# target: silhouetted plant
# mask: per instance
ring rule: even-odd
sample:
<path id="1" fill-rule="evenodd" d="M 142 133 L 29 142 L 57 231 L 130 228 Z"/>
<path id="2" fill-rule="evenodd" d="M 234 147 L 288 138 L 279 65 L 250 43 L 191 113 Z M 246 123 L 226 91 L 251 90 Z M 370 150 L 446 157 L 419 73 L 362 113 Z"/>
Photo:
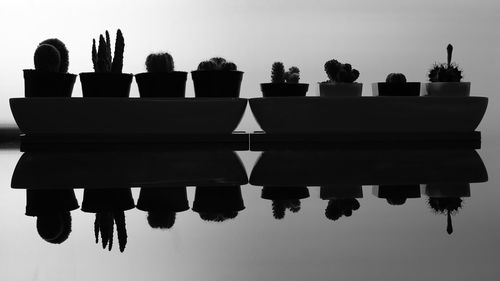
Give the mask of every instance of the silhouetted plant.
<path id="1" fill-rule="evenodd" d="M 428 77 L 431 82 L 460 82 L 463 77 L 462 75 L 462 71 L 456 63 L 452 63 L 452 58 L 453 46 L 450 44 L 448 44 L 447 49 L 447 63 L 435 63 L 429 72 Z"/>
<path id="2" fill-rule="evenodd" d="M 301 208 L 301 203 L 299 199 L 283 199 L 279 200 L 274 200 L 272 201 L 272 205 L 273 217 L 276 219 L 280 220 L 284 218 L 287 209 L 294 213 L 297 213 Z"/>
<path id="3" fill-rule="evenodd" d="M 106 30 L 105 34 L 106 40 L 102 34 L 99 37 L 99 42 L 97 50 L 96 48 L 96 42 L 93 38 L 92 53 L 92 59 L 94 67 L 95 72 L 104 73 L 110 72 L 115 73 L 122 73 L 123 63 L 124 39 L 122 33 L 118 28 L 116 36 L 114 54 L 112 58 L 111 51 L 111 44 L 109 34 L 110 33 Z"/>
<path id="4" fill-rule="evenodd" d="M 408 82 L 404 74 L 400 73 L 391 73 L 387 75 L 386 79 L 386 83 L 395 83 L 400 84 Z"/>
<path id="5" fill-rule="evenodd" d="M 147 56 L 145 64 L 148 72 L 170 72 L 174 71 L 174 62 L 172 57 L 169 53 L 165 52 L 160 52 L 162 53 L 151 54 Z"/>
<path id="6" fill-rule="evenodd" d="M 175 223 L 176 217 L 176 212 L 170 211 L 149 211 L 148 214 L 147 219 L 148 223 L 152 228 L 161 229 L 168 229 L 172 228 Z"/>
<path id="7" fill-rule="evenodd" d="M 299 68 L 294 66 L 290 67 L 288 71 L 285 72 L 283 63 L 281 62 L 276 62 L 272 64 L 271 78 L 271 82 L 274 83 L 298 83 L 300 78 L 300 72 Z"/>
<path id="8" fill-rule="evenodd" d="M 455 215 L 462 207 L 463 200 L 461 198 L 455 197 L 435 198 L 431 197 L 428 199 L 428 203 L 432 210 L 437 214 L 447 214 L 447 234 L 453 234 L 453 228 L 452 224 L 451 215 Z"/>
<path id="9" fill-rule="evenodd" d="M 324 69 L 327 74 L 329 79 L 326 83 L 352 83 L 357 80 L 360 74 L 358 70 L 352 68 L 351 64 L 343 64 L 334 59 L 325 62 Z"/>
<path id="10" fill-rule="evenodd" d="M 333 199 L 329 200 L 327 207 L 325 210 L 325 216 L 330 220 L 336 221 L 342 217 L 342 216 L 349 217 L 352 215 L 353 211 L 358 210 L 360 207 L 358 200 L 354 198 L 348 198 L 346 199 Z"/>
<path id="11" fill-rule="evenodd" d="M 100 232 L 102 245 L 104 250 L 107 246 L 109 251 L 111 251 L 113 243 L 114 229 L 114 224 L 116 224 L 119 247 L 121 252 L 123 252 L 126 246 L 127 242 L 127 236 L 125 220 L 125 216 L 123 211 L 118 211 L 114 212 L 104 212 L 96 213 L 95 217 L 94 228 L 95 239 L 96 243 L 99 243 L 99 234 Z"/>
<path id="12" fill-rule="evenodd" d="M 67 240 L 71 232 L 72 226 L 72 222 L 71 215 L 69 211 L 63 212 L 37 216 L 37 220 L 36 227 L 37 225 L 37 230 L 41 238 L 50 243 L 56 244 L 60 244 Z"/>
<path id="13" fill-rule="evenodd" d="M 224 58 L 218 57 L 214 57 L 207 61 L 202 61 L 198 66 L 198 70 L 205 71 L 236 71 L 237 67 L 234 63 L 226 61 Z"/>
<path id="14" fill-rule="evenodd" d="M 69 57 L 67 48 L 63 42 L 56 38 L 48 39 L 40 43 L 35 52 L 34 59 L 35 69 L 42 71 L 53 72 L 67 73 L 69 65 Z"/>

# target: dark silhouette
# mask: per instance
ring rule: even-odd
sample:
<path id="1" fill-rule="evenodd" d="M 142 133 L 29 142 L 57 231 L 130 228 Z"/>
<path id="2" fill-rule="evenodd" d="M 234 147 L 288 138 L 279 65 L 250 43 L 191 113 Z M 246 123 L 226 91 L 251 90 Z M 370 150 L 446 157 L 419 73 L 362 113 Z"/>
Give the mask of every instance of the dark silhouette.
<path id="1" fill-rule="evenodd" d="M 420 188 L 419 184 L 407 184 L 405 185 L 381 185 L 373 187 L 373 194 L 379 198 L 384 198 L 391 205 L 401 205 L 405 204 L 408 198 L 420 198 Z"/>
<path id="2" fill-rule="evenodd" d="M 240 94 L 240 88 L 243 76 L 243 72 L 237 70 L 236 64 L 227 61 L 223 58 L 219 57 L 215 57 L 200 63 L 197 70 L 191 72 L 194 85 L 195 95 L 197 97 L 230 97 L 237 98 Z"/>
<path id="3" fill-rule="evenodd" d="M 67 240 L 71 232 L 71 216 L 70 211 L 77 209 L 79 207 L 78 202 L 72 189 L 64 189 L 60 190 L 26 190 L 27 197 L 26 210 L 26 216 L 36 216 L 37 220 L 36 224 L 37 230 L 41 238 L 50 243 L 59 244 Z"/>
<path id="4" fill-rule="evenodd" d="M 272 66 L 271 79 L 271 83 L 261 83 L 261 90 L 264 97 L 272 97 L 295 96 L 305 96 L 309 85 L 303 83 L 299 83 L 300 77 L 300 71 L 298 67 L 294 66 L 290 67 L 288 71 L 286 71 L 282 62 L 275 62 Z"/>
<path id="5" fill-rule="evenodd" d="M 385 83 L 382 82 L 378 83 L 373 83 L 372 86 L 373 96 L 420 96 L 420 82 L 407 82 L 405 75 L 401 73 L 391 73 L 387 75 Z"/>
<path id="6" fill-rule="evenodd" d="M 85 189 L 82 207 L 82 211 L 91 213 L 95 213 L 94 231 L 96 243 L 99 243 L 99 235 L 100 233 L 103 250 L 107 247 L 110 252 L 113 244 L 114 226 L 116 223 L 116 227 L 120 252 L 124 252 L 127 241 L 127 236 L 124 210 L 129 210 L 135 207 L 130 188 L 121 188 L 119 189 Z"/>
<path id="7" fill-rule="evenodd" d="M 330 220 L 335 221 L 339 219 L 343 216 L 350 217 L 354 211 L 360 209 L 360 204 L 357 198 L 362 198 L 363 196 L 362 185 L 337 185 L 335 186 L 322 186 L 320 190 L 320 198 L 324 200 L 328 200 L 328 204 L 325 210 L 325 216 Z"/>
<path id="8" fill-rule="evenodd" d="M 236 218 L 236 217 L 241 210 L 245 209 L 240 186 L 197 186 L 195 193 L 195 197 L 192 210 L 199 213 L 201 219 L 205 221 L 222 222 L 227 220 Z"/>
<path id="9" fill-rule="evenodd" d="M 272 200 L 272 209 L 273 215 L 275 219 L 280 220 L 284 218 L 287 209 L 296 214 L 301 208 L 301 203 L 300 199 L 304 199 L 309 197 L 309 191 L 307 187 L 301 186 L 284 187 L 268 186 L 264 186 L 262 190 L 261 198 L 269 200 Z"/>
<path id="10" fill-rule="evenodd" d="M 186 187 L 165 187 L 161 188 L 142 188 L 139 197 L 137 204 L 137 209 L 148 212 L 147 221 L 152 228 L 165 229 L 170 229 L 174 225 L 176 218 L 176 213 L 185 211 L 189 209 L 189 203 L 187 197 Z"/>
<path id="11" fill-rule="evenodd" d="M 463 201 L 462 197 L 470 197 L 470 185 L 466 183 L 464 184 L 439 184 L 427 185 L 425 188 L 425 192 L 428 197 L 428 204 L 431 209 L 437 214 L 445 214 L 447 217 L 447 225 L 446 229 L 447 233 L 451 235 L 453 233 L 453 229 L 452 220 L 451 216 L 457 214 L 462 207 Z"/>

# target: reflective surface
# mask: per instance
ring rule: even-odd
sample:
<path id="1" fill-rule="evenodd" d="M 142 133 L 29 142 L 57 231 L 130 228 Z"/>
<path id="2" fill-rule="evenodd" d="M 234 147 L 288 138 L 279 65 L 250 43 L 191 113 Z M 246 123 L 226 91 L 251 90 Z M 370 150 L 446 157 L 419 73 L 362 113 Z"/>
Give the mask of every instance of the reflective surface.
<path id="1" fill-rule="evenodd" d="M 206 280 L 296 280 L 313 279 L 364 280 L 491 280 L 500 274 L 498 253 L 500 232 L 497 211 L 499 194 L 497 173 L 500 157 L 498 138 L 485 136 L 481 149 L 357 149 L 339 149 L 324 151 L 215 152 L 211 151 L 183 152 L 85 153 L 34 153 L 21 153 L 15 148 L 1 150 L 1 190 L 0 218 L 3 224 L 0 240 L 1 280 L 199 280 L 201 275 Z"/>

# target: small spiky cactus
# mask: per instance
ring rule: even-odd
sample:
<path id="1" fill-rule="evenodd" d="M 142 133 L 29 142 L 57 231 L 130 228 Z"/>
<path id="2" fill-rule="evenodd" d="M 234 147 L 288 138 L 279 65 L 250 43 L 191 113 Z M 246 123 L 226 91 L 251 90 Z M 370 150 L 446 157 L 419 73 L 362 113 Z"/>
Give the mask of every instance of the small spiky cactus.
<path id="1" fill-rule="evenodd" d="M 404 74 L 400 73 L 391 73 L 387 75 L 386 79 L 386 83 L 395 83 L 400 84 L 408 82 Z"/>
<path id="2" fill-rule="evenodd" d="M 59 72 L 60 69 L 61 59 L 59 51 L 53 45 L 47 44 L 42 44 L 37 47 L 34 55 L 34 59 L 35 69 L 40 71 L 49 72 Z"/>
<path id="3" fill-rule="evenodd" d="M 39 44 L 39 46 L 47 44 L 53 46 L 58 51 L 60 60 L 60 64 L 58 70 L 56 71 L 62 73 L 66 73 L 68 72 L 69 62 L 69 53 L 64 43 L 60 40 L 56 38 L 50 38 L 52 39 L 47 39 L 43 41 Z"/>
<path id="4" fill-rule="evenodd" d="M 213 70 L 220 71 L 236 71 L 237 69 L 237 65 L 231 62 L 227 62 L 224 58 L 220 57 L 214 57 L 207 61 L 202 61 L 198 66 L 198 70 L 205 71 L 215 71 Z"/>
<path id="5" fill-rule="evenodd" d="M 450 44 L 448 44 L 447 49 L 447 63 L 435 63 L 429 72 L 428 77 L 430 82 L 460 82 L 463 77 L 462 72 L 458 65 L 452 62 L 452 58 L 453 46 Z"/>
<path id="6" fill-rule="evenodd" d="M 463 204 L 463 200 L 459 197 L 455 197 L 435 198 L 431 197 L 428 199 L 428 203 L 432 210 L 437 214 L 446 214 L 447 218 L 447 234 L 453 234 L 453 228 L 451 216 L 456 214 L 462 208 Z"/>
<path id="7" fill-rule="evenodd" d="M 123 64 L 124 40 L 122 33 L 118 28 L 115 43 L 114 56 L 111 55 L 111 44 L 109 34 L 107 29 L 105 33 L 105 37 L 101 34 L 99 37 L 99 43 L 97 49 L 95 39 L 93 39 L 92 52 L 92 58 L 94 69 L 96 73 L 104 73 L 108 72 L 117 73 L 122 73 Z"/>
<path id="8" fill-rule="evenodd" d="M 165 52 L 160 52 L 162 53 L 151 54 L 147 56 L 145 64 L 148 72 L 170 72 L 174 71 L 174 62 L 172 57 L 169 53 Z"/>
<path id="9" fill-rule="evenodd" d="M 352 68 L 351 64 L 343 64 L 334 59 L 325 62 L 324 69 L 327 74 L 330 83 L 351 83 L 355 82 L 358 78 L 360 74 L 358 70 Z"/>
<path id="10" fill-rule="evenodd" d="M 285 72 L 283 63 L 281 62 L 276 62 L 272 64 L 271 78 L 271 82 L 274 83 L 298 83 L 300 78 L 300 71 L 298 67 L 294 66 L 289 68 L 289 70 Z"/>

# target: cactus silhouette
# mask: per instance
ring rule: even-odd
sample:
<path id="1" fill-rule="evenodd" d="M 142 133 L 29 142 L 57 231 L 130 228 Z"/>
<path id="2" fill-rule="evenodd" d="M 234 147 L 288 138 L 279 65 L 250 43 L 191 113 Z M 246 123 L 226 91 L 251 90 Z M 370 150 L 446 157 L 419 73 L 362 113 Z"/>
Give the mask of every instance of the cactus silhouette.
<path id="1" fill-rule="evenodd" d="M 110 40 L 109 33 L 106 29 L 105 37 L 101 34 L 99 37 L 98 47 L 96 49 L 96 42 L 93 38 L 92 51 L 92 60 L 94 67 L 95 72 L 101 73 L 104 72 L 122 73 L 123 63 L 124 43 L 124 39 L 122 33 L 119 28 L 116 35 L 114 53 L 113 57 L 111 54 L 111 44 Z"/>
<path id="2" fill-rule="evenodd" d="M 453 63 L 452 62 L 453 45 L 448 44 L 447 49 L 447 63 L 435 63 L 429 72 L 428 77 L 430 82 L 460 82 L 463 77 L 462 71 L 457 64 Z"/>
<path id="3" fill-rule="evenodd" d="M 298 67 L 294 66 L 290 67 L 289 70 L 285 72 L 284 68 L 284 64 L 281 62 L 276 62 L 272 64 L 271 77 L 271 82 L 274 83 L 298 83 L 300 78 L 300 71 Z"/>
<path id="4" fill-rule="evenodd" d="M 226 61 L 227 60 L 221 57 L 214 57 L 209 60 L 200 62 L 197 69 L 203 71 L 211 71 L 215 70 L 222 71 L 236 71 L 238 67 L 234 63 Z"/>
<path id="5" fill-rule="evenodd" d="M 397 83 L 399 84 L 408 82 L 404 74 L 400 73 L 391 73 L 387 75 L 386 79 L 386 83 Z"/>
<path id="6" fill-rule="evenodd" d="M 165 52 L 160 52 L 162 53 L 151 54 L 147 56 L 145 64 L 148 72 L 170 72 L 174 71 L 174 62 L 172 57 L 169 53 Z"/>
<path id="7" fill-rule="evenodd" d="M 37 47 L 34 55 L 34 59 L 35 69 L 40 71 L 49 72 L 59 72 L 61 61 L 60 54 L 56 48 L 52 45 L 48 44 L 42 44 Z"/>
<path id="8" fill-rule="evenodd" d="M 53 38 L 42 41 L 38 46 L 46 44 L 51 45 L 56 48 L 59 54 L 60 61 L 60 65 L 58 70 L 56 71 L 62 73 L 66 73 L 68 72 L 69 62 L 69 53 L 64 43 L 60 40 L 56 38 Z"/>
<path id="9" fill-rule="evenodd" d="M 343 64 L 336 60 L 333 59 L 326 62 L 324 66 L 324 69 L 327 74 L 330 83 L 352 83 L 358 79 L 360 74 L 358 70 L 352 68 L 351 64 Z"/>

